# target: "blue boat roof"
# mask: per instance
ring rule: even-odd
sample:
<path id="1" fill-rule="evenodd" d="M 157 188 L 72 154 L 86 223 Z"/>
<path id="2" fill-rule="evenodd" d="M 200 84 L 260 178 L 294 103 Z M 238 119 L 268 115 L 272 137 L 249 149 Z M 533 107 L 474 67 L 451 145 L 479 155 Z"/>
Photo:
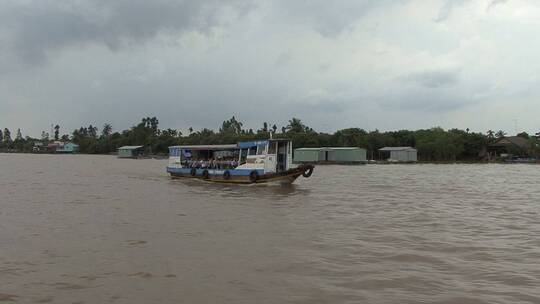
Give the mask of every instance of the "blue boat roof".
<path id="1" fill-rule="evenodd" d="M 229 150 L 238 149 L 238 146 L 233 144 L 231 145 L 232 144 L 228 145 L 194 145 L 176 146 L 172 146 L 168 148 L 171 149 L 175 149 L 194 150 Z"/>
<path id="2" fill-rule="evenodd" d="M 271 139 L 267 140 L 246 141 L 238 142 L 238 144 L 234 144 L 212 145 L 192 145 L 174 146 L 170 146 L 169 149 L 197 150 L 224 150 L 245 149 L 255 147 L 259 145 L 266 145 L 270 141 L 290 141 L 287 139 Z"/>

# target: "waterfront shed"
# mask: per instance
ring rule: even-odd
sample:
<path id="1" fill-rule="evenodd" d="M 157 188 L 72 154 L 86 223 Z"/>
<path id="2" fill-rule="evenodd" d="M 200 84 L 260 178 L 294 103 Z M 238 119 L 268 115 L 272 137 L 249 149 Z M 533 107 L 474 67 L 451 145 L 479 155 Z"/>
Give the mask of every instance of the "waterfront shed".
<path id="1" fill-rule="evenodd" d="M 118 157 L 121 158 L 135 158 L 139 156 L 143 155 L 144 151 L 143 146 L 124 146 L 119 148 L 118 149 Z"/>
<path id="2" fill-rule="evenodd" d="M 367 151 L 364 149 L 356 147 L 330 147 L 325 149 L 326 157 L 326 161 L 330 162 L 345 163 L 361 163 L 367 161 L 366 154 Z"/>
<path id="3" fill-rule="evenodd" d="M 417 162 L 417 150 L 411 147 L 385 147 L 378 150 L 382 153 L 383 157 L 387 160 L 391 162 Z"/>
<path id="4" fill-rule="evenodd" d="M 322 148 L 300 148 L 294 150 L 294 156 L 293 158 L 295 162 L 318 162 L 322 160 L 324 160 L 324 154 L 322 150 Z"/>
<path id="5" fill-rule="evenodd" d="M 330 163 L 362 163 L 366 162 L 366 150 L 358 147 L 322 147 L 318 148 L 303 148 L 295 149 L 294 158 L 295 162 Z"/>
<path id="6" fill-rule="evenodd" d="M 78 152 L 79 148 L 79 145 L 69 142 L 58 146 L 55 152 L 58 153 L 74 153 Z"/>
<path id="7" fill-rule="evenodd" d="M 503 137 L 492 143 L 487 147 L 488 154 L 497 157 L 504 157 L 502 156 L 510 157 L 514 156 L 523 157 L 529 157 L 532 147 L 530 141 L 525 138 L 518 136 L 511 136 L 507 137 Z"/>

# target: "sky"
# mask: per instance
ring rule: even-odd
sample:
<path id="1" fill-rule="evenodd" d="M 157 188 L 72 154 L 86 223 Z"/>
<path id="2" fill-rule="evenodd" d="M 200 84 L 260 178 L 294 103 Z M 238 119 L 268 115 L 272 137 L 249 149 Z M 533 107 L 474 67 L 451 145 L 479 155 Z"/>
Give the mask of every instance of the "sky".
<path id="1" fill-rule="evenodd" d="M 337 1 L 317 0 L 202 0 L 194 1 L 152 0 L 71 0 L 0 0 L 0 128 L 21 129 L 24 135 L 36 136 L 51 129 L 51 124 L 60 124 L 62 134 L 84 125 L 111 123 L 116 131 L 129 128 L 147 116 L 158 116 L 161 128 L 181 129 L 186 134 L 188 127 L 218 129 L 222 121 L 234 115 L 246 128 L 258 129 L 266 121 L 281 128 L 291 117 L 297 117 L 316 130 L 328 132 L 350 127 L 385 130 L 416 129 L 435 127 L 469 129 L 473 131 L 503 130 L 511 134 L 517 131 L 540 132 L 540 0 L 341 0 Z"/>

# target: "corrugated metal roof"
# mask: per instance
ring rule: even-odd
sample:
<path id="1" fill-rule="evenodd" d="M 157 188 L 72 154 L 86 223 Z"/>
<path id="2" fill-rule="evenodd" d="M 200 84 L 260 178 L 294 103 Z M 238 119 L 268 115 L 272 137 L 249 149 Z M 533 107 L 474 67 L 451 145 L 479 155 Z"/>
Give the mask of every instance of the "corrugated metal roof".
<path id="1" fill-rule="evenodd" d="M 526 139 L 522 137 L 516 136 L 508 136 L 510 137 L 505 137 L 496 141 L 496 142 L 489 145 L 489 146 L 494 147 L 501 147 L 511 145 L 515 145 L 521 148 L 529 148 L 530 146 L 530 142 Z"/>
<path id="2" fill-rule="evenodd" d="M 176 146 L 172 146 L 168 148 L 171 148 L 189 149 L 192 150 L 221 150 L 238 149 L 238 146 L 234 144 L 230 144 L 226 145 L 196 145 Z"/>
<path id="3" fill-rule="evenodd" d="M 321 147 L 317 148 L 299 148 L 294 150 L 303 151 L 322 151 L 341 150 L 365 150 L 365 149 L 357 147 Z"/>
<path id="4" fill-rule="evenodd" d="M 324 149 L 322 148 L 299 148 L 294 150 L 298 151 L 316 151 Z"/>
<path id="5" fill-rule="evenodd" d="M 142 146 L 123 146 L 117 149 L 120 150 L 133 150 L 138 149 L 144 147 Z"/>
<path id="6" fill-rule="evenodd" d="M 380 151 L 403 151 L 408 150 L 415 151 L 417 150 L 411 147 L 385 147 L 380 149 L 378 150 Z"/>
<path id="7" fill-rule="evenodd" d="M 322 149 L 335 150 L 358 150 L 363 148 L 355 147 L 326 147 Z"/>

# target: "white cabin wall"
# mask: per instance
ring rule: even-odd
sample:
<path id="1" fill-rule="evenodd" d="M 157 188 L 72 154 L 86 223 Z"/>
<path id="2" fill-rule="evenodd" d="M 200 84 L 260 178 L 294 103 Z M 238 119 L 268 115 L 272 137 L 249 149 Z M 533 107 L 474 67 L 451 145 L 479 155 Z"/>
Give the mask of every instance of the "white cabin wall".
<path id="1" fill-rule="evenodd" d="M 293 156 L 292 152 L 293 148 L 292 146 L 292 142 L 288 142 L 287 145 L 287 153 L 286 166 L 286 170 L 288 170 L 292 168 L 293 160 Z"/>

